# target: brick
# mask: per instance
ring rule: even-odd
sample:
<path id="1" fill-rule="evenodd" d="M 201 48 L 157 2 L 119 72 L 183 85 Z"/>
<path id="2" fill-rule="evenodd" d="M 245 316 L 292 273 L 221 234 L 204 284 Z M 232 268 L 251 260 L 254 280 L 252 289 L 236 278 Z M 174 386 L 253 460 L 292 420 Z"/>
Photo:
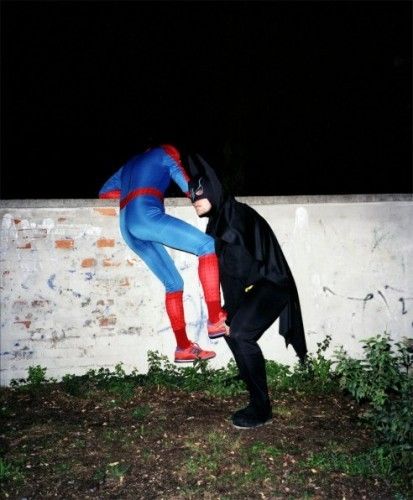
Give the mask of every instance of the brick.
<path id="1" fill-rule="evenodd" d="M 96 259 L 92 258 L 86 258 L 82 260 L 81 265 L 81 266 L 85 268 L 92 267 L 96 266 L 97 262 Z"/>
<path id="2" fill-rule="evenodd" d="M 116 324 L 117 319 L 115 315 L 109 315 L 111 316 L 103 317 L 99 318 L 99 325 L 102 327 L 107 327 L 112 326 Z"/>
<path id="3" fill-rule="evenodd" d="M 94 210 L 100 214 L 106 216 L 116 216 L 117 214 L 117 209 L 113 207 L 105 207 L 103 208 L 95 208 Z"/>
<path id="4" fill-rule="evenodd" d="M 96 243 L 98 248 L 107 247 L 114 247 L 115 243 L 115 240 L 113 239 L 100 238 Z"/>
<path id="5" fill-rule="evenodd" d="M 17 249 L 31 249 L 32 247 L 31 248 L 31 243 L 27 243 L 23 244 L 17 245 Z"/>
<path id="6" fill-rule="evenodd" d="M 106 267 L 112 267 L 110 266 L 118 267 L 120 264 L 120 262 L 115 262 L 110 259 L 104 259 L 103 262 L 103 266 Z"/>
<path id="7" fill-rule="evenodd" d="M 64 239 L 62 240 L 55 240 L 55 248 L 60 249 L 74 249 L 74 240 L 72 239 Z"/>

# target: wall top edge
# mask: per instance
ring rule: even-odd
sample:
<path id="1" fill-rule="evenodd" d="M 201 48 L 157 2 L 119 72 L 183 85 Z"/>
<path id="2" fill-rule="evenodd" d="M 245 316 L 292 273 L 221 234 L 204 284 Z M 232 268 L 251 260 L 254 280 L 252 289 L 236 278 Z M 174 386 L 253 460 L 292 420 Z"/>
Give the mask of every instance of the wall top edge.
<path id="1" fill-rule="evenodd" d="M 242 202 L 252 205 L 302 204 L 327 203 L 362 203 L 385 202 L 409 202 L 413 201 L 413 193 L 387 193 L 382 194 L 359 194 L 337 195 L 304 195 L 282 196 L 237 196 L 236 199 Z M 11 200 L 0 200 L 0 209 L 17 208 L 69 208 L 92 207 L 116 207 L 120 204 L 118 200 L 104 199 L 15 199 Z M 178 198 L 165 198 L 165 206 L 188 206 L 189 202 L 185 197 Z"/>

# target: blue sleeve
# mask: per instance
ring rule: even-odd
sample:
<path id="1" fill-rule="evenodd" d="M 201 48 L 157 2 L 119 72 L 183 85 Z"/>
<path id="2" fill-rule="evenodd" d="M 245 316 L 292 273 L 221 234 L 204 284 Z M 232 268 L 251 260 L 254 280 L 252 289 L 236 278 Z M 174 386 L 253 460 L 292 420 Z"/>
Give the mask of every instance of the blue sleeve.
<path id="1" fill-rule="evenodd" d="M 184 168 L 179 160 L 178 161 L 168 154 L 165 154 L 165 164 L 169 170 L 172 180 L 177 184 L 184 194 L 188 195 L 189 191 L 188 183 L 189 181 L 189 177 Z"/>
<path id="2" fill-rule="evenodd" d="M 99 192 L 99 198 L 120 198 L 121 186 L 121 180 L 122 166 L 118 171 L 107 180 L 102 187 Z"/>

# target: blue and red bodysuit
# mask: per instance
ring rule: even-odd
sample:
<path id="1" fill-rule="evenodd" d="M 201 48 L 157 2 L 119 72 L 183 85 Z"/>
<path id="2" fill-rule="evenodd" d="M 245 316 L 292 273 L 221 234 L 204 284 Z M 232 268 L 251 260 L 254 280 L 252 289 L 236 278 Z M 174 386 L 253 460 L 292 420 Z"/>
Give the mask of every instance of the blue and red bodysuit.
<path id="1" fill-rule="evenodd" d="M 187 347 L 189 340 L 182 333 L 185 328 L 182 302 L 183 280 L 165 246 L 194 254 L 199 257 L 199 277 L 202 284 L 210 322 L 214 323 L 218 321 L 221 312 L 218 265 L 214 247 L 214 239 L 190 224 L 165 213 L 164 194 L 172 179 L 187 195 L 189 177 L 182 164 L 178 151 L 172 145 L 162 145 L 148 150 L 132 158 L 105 182 L 99 193 L 99 198 L 120 198 L 120 231 L 127 245 L 141 258 L 164 285 L 166 292 L 166 307 L 179 347 Z"/>

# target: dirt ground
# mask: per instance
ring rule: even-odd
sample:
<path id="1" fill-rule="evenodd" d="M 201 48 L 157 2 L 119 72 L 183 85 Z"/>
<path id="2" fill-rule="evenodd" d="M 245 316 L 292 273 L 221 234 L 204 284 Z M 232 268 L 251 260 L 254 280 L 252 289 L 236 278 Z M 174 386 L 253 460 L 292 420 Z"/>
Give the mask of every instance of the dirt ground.
<path id="1" fill-rule="evenodd" d="M 351 476 L 338 470 L 327 472 L 307 462 L 310 457 L 323 451 L 357 453 L 370 447 L 373 439 L 357 418 L 360 409 L 342 395 L 313 396 L 291 393 L 273 396 L 274 419 L 271 424 L 254 430 L 238 430 L 232 427 L 229 418 L 232 412 L 246 405 L 246 397 L 215 398 L 202 393 L 191 393 L 163 387 L 134 387 L 132 396 L 123 399 L 106 391 L 97 389 L 86 397 L 76 397 L 66 393 L 56 384 L 35 393 L 3 388 L 0 393 L 1 413 L 1 455 L 4 463 L 10 468 L 8 478 L 0 487 L 0 497 L 15 499 L 86 499 L 90 498 L 133 499 L 287 499 L 391 499 L 395 493 L 387 481 L 373 477 Z"/>

